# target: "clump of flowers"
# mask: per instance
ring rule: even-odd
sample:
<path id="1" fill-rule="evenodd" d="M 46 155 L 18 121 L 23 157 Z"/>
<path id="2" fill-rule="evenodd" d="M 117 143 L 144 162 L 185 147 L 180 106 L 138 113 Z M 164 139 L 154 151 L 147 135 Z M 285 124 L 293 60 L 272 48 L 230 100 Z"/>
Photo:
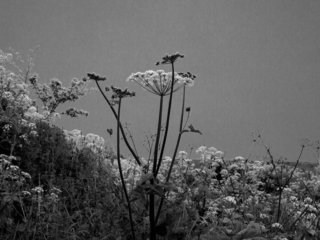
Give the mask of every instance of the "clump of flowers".
<path id="1" fill-rule="evenodd" d="M 80 150 L 86 147 L 87 148 L 91 149 L 94 153 L 100 153 L 104 151 L 106 146 L 104 138 L 103 138 L 98 135 L 91 133 L 89 133 L 85 135 L 82 134 L 81 130 L 75 129 L 74 130 L 68 131 L 69 130 L 64 130 L 65 135 L 67 140 L 74 143 L 76 149 Z"/>
<path id="2" fill-rule="evenodd" d="M 184 84 L 190 87 L 194 85 L 195 76 L 190 73 L 174 73 L 174 77 L 172 77 L 172 73 L 165 72 L 164 70 L 149 70 L 145 72 L 139 72 L 131 74 L 126 81 L 131 81 L 136 83 L 144 89 L 156 95 L 162 96 L 169 95 L 171 90 L 172 78 L 174 79 L 173 84 L 174 87 L 173 90 L 175 92 L 181 88 Z"/>

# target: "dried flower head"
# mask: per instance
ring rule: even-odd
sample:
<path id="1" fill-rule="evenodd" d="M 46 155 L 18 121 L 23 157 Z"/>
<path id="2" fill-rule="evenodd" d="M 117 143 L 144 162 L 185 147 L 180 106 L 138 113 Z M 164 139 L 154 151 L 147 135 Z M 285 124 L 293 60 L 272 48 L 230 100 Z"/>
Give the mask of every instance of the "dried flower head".
<path id="1" fill-rule="evenodd" d="M 135 96 L 135 92 L 131 92 L 127 89 L 123 90 L 119 88 L 112 86 L 111 85 L 111 89 L 113 93 L 112 95 L 112 99 L 118 99 L 127 97 L 131 97 Z"/>
<path id="2" fill-rule="evenodd" d="M 106 77 L 102 77 L 94 73 L 87 73 L 87 75 L 90 80 L 99 81 L 105 81 L 106 79 Z"/>
<path id="3" fill-rule="evenodd" d="M 157 62 L 156 65 L 165 64 L 171 64 L 175 62 L 178 58 L 184 58 L 184 55 L 181 54 L 177 52 L 178 53 L 176 53 L 172 55 L 168 55 L 168 54 L 163 57 L 161 62 Z"/>

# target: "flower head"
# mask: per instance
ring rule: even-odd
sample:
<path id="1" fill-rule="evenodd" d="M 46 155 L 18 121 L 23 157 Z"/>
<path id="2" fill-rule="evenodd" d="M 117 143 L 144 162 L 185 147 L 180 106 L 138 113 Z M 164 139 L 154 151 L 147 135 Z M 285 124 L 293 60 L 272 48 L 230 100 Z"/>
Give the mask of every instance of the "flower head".
<path id="1" fill-rule="evenodd" d="M 112 99 L 116 99 L 128 97 L 132 97 L 135 96 L 135 92 L 131 92 L 127 89 L 123 90 L 119 88 L 112 86 L 111 85 L 111 89 L 113 93 L 112 98 Z"/>
<path id="2" fill-rule="evenodd" d="M 172 55 L 168 55 L 168 54 L 163 57 L 161 62 L 157 62 L 156 65 L 165 64 L 171 64 L 175 62 L 178 58 L 184 58 L 184 55 L 181 54 L 177 52 L 178 53 L 176 53 Z"/>
<path id="3" fill-rule="evenodd" d="M 148 70 L 144 72 L 139 72 L 131 74 L 126 81 L 132 81 L 136 83 L 144 89 L 152 93 L 160 96 L 164 96 L 170 94 L 171 90 L 172 78 L 172 72 L 166 72 L 163 70 Z M 194 83 L 195 76 L 190 74 L 179 73 L 175 72 L 174 74 L 173 83 L 174 87 L 173 92 L 177 91 L 180 87 L 184 84 L 191 87 Z M 181 84 L 178 87 L 177 84 Z"/>
<path id="4" fill-rule="evenodd" d="M 102 77 L 94 73 L 87 73 L 87 75 L 90 80 L 99 81 L 105 81 L 106 79 L 106 77 Z"/>

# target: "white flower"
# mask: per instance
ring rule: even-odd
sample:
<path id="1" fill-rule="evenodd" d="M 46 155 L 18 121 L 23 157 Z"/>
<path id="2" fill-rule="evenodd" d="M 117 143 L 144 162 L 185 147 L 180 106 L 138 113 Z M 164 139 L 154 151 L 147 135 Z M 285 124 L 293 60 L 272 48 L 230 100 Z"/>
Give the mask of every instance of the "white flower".
<path id="1" fill-rule="evenodd" d="M 188 155 L 189 154 L 185 151 L 179 151 L 178 158 L 185 159 Z"/>
<path id="2" fill-rule="evenodd" d="M 31 179 L 31 175 L 28 173 L 22 171 L 21 174 L 24 178 Z"/>
<path id="3" fill-rule="evenodd" d="M 156 71 L 152 70 L 148 70 L 144 72 L 139 72 L 131 74 L 128 78 L 127 81 L 132 81 L 136 83 L 146 90 L 157 95 L 166 95 L 170 94 L 171 90 L 172 74 L 173 73 L 169 72 L 168 73 L 163 70 L 158 70 Z M 173 91 L 175 92 L 176 91 L 180 88 L 182 84 L 186 84 L 188 86 L 193 86 L 194 80 L 186 76 L 183 76 L 175 72 L 174 75 L 174 81 L 173 83 L 174 87 Z M 181 85 L 179 86 L 175 86 L 177 83 Z"/>
<path id="4" fill-rule="evenodd" d="M 229 196 L 228 196 L 224 198 L 225 200 L 231 203 L 236 204 L 236 202 L 235 197 Z"/>
<path id="5" fill-rule="evenodd" d="M 19 167 L 15 165 L 10 165 L 10 169 L 14 171 L 20 170 L 19 169 Z"/>
<path id="6" fill-rule="evenodd" d="M 10 62 L 11 60 L 12 62 L 13 57 L 14 56 L 10 53 L 8 53 L 5 55 L 6 61 Z"/>
<path id="7" fill-rule="evenodd" d="M 222 158 L 224 156 L 224 152 L 220 151 L 216 151 L 214 154 L 215 157 L 218 158 Z"/>
<path id="8" fill-rule="evenodd" d="M 283 228 L 283 226 L 279 223 L 273 223 L 272 226 L 272 228 L 276 228 L 282 230 Z"/>
<path id="9" fill-rule="evenodd" d="M 222 177 L 226 177 L 228 175 L 228 171 L 226 169 L 222 169 L 220 173 L 222 176 Z"/>
<path id="10" fill-rule="evenodd" d="M 237 156 L 233 159 L 236 161 L 244 161 L 245 159 L 245 158 L 241 156 Z"/>
<path id="11" fill-rule="evenodd" d="M 40 186 L 38 186 L 32 189 L 31 190 L 31 191 L 36 193 L 39 194 L 43 193 L 44 191 L 42 187 Z"/>
<path id="12" fill-rule="evenodd" d="M 35 106 L 31 106 L 27 111 L 27 113 L 28 113 L 32 114 L 37 112 L 37 110 Z"/>
<path id="13" fill-rule="evenodd" d="M 2 93 L 2 97 L 10 101 L 13 101 L 14 99 L 13 94 L 11 92 L 7 91 Z"/>
<path id="14" fill-rule="evenodd" d="M 23 191 L 21 192 L 23 196 L 31 196 L 31 193 L 28 191 Z"/>
<path id="15" fill-rule="evenodd" d="M 270 217 L 266 214 L 262 213 L 260 213 L 260 218 L 263 219 L 268 219 Z"/>

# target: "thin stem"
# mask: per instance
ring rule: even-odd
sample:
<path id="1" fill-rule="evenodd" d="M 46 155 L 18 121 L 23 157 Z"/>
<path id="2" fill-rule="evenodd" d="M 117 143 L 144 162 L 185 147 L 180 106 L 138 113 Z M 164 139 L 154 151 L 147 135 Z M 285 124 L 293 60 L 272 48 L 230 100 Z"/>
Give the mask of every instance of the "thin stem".
<path id="1" fill-rule="evenodd" d="M 185 86 L 184 84 L 183 89 L 182 106 L 181 111 L 180 124 L 179 129 L 179 133 L 175 148 L 171 163 L 169 169 L 168 174 L 166 178 L 166 182 L 168 182 L 170 179 L 171 174 L 172 170 L 175 160 L 178 150 L 183 132 L 183 121 L 184 117 L 185 99 Z M 160 215 L 161 210 L 164 200 L 164 194 L 161 198 L 161 200 L 157 211 L 156 220 L 156 224 L 158 220 Z M 160 164 L 158 164 L 158 167 L 157 172 L 158 172 L 160 168 Z"/>
<path id="2" fill-rule="evenodd" d="M 151 191 L 149 195 L 149 214 L 150 230 L 149 237 L 150 235 L 150 240 L 156 240 L 156 236 L 155 227 L 156 225 L 154 209 L 155 211 L 155 201 L 154 194 L 151 189 Z M 150 179 L 150 181 L 151 187 L 154 183 L 154 179 Z"/>
<path id="3" fill-rule="evenodd" d="M 305 147 L 306 146 L 302 145 L 299 155 L 293 170 L 292 171 L 289 177 L 285 183 L 283 187 L 287 187 L 285 186 L 288 185 L 293 176 L 294 173 L 300 161 L 303 151 Z"/>
<path id="4" fill-rule="evenodd" d="M 157 132 L 155 145 L 154 152 L 153 170 L 154 177 L 156 177 L 157 171 L 157 166 L 158 150 L 159 146 L 158 148 L 160 138 L 161 124 L 162 120 L 163 104 L 163 95 L 161 95 L 160 98 L 159 114 L 158 121 Z M 159 161 L 160 163 L 160 160 Z"/>
<path id="5" fill-rule="evenodd" d="M 129 137 L 132 143 L 133 148 L 136 153 L 138 152 L 136 147 L 135 142 L 133 138 L 133 136 L 128 126 L 128 124 L 126 124 L 126 127 L 125 127 L 129 135 Z"/>
<path id="6" fill-rule="evenodd" d="M 121 163 L 120 158 L 120 118 L 121 102 L 121 98 L 119 98 L 118 111 L 117 117 L 118 115 L 117 122 L 117 158 L 120 176 L 124 193 L 125 195 L 128 206 L 128 210 L 129 214 L 131 228 L 132 234 L 133 239 L 135 240 L 135 236 L 133 222 L 131 208 L 131 206 L 128 194 L 125 183 L 122 171 Z"/>
<path id="7" fill-rule="evenodd" d="M 156 177 L 157 163 L 158 152 L 161 127 L 162 118 L 163 106 L 163 95 L 160 95 L 160 99 L 159 112 L 158 122 L 156 138 L 154 150 L 153 169 L 153 176 L 154 178 L 150 179 L 150 185 L 153 186 L 155 177 Z M 155 212 L 154 214 L 155 208 L 155 197 L 153 192 L 151 191 L 149 195 L 149 211 L 150 231 L 150 240 L 155 240 L 156 238 L 155 225 L 156 227 L 155 216 Z"/>
<path id="8" fill-rule="evenodd" d="M 174 62 L 171 63 L 172 69 L 172 73 L 171 88 L 169 101 L 168 105 L 167 116 L 166 122 L 165 131 L 162 144 L 161 150 L 159 158 L 159 164 L 158 162 L 159 167 L 157 168 L 160 168 L 164 152 L 165 146 L 166 143 L 169 126 L 171 111 L 172 102 L 174 87 L 174 80 L 175 82 L 174 75 Z"/>
<path id="9" fill-rule="evenodd" d="M 280 217 L 281 213 L 281 202 L 283 189 L 281 186 L 279 189 L 278 207 L 277 212 L 277 221 L 275 222 L 279 222 Z"/>
<path id="10" fill-rule="evenodd" d="M 141 166 L 141 162 L 137 154 L 136 154 L 131 146 L 128 141 L 123 128 L 121 122 L 119 122 L 119 126 L 125 143 L 131 153 L 135 159 L 139 166 Z M 109 100 L 103 92 L 98 82 L 99 81 L 95 81 L 98 87 L 98 88 L 105 100 L 108 104 L 112 111 L 116 119 L 118 119 L 118 116 L 110 101 Z"/>

